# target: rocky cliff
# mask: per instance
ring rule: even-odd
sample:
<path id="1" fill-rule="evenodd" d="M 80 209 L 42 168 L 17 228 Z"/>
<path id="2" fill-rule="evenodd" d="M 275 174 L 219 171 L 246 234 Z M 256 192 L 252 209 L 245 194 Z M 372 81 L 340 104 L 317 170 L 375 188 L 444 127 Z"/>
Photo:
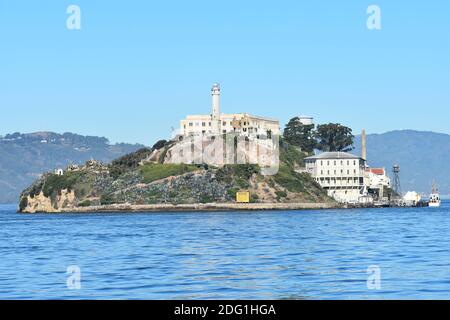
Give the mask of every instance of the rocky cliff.
<path id="1" fill-rule="evenodd" d="M 77 211 L 83 208 L 124 204 L 135 205 L 170 204 L 225 203 L 234 203 L 236 191 L 249 190 L 253 203 L 331 203 L 332 201 L 314 180 L 307 173 L 300 173 L 305 155 L 287 143 L 282 143 L 280 149 L 280 167 L 278 173 L 272 176 L 263 176 L 259 166 L 246 164 L 216 167 L 205 165 L 170 164 L 170 151 L 174 146 L 174 142 L 168 142 L 150 149 L 142 149 L 122 157 L 107 165 L 94 161 L 89 161 L 83 166 L 69 166 L 62 175 L 49 173 L 43 175 L 29 187 L 23 191 L 20 197 L 20 212 L 30 213 L 41 212 L 58 212 L 73 209 Z"/>

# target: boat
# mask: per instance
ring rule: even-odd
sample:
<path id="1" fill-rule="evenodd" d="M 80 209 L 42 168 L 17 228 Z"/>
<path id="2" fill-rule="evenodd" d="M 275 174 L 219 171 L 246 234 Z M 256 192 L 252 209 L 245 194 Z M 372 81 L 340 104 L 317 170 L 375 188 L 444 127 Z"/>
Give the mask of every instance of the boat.
<path id="1" fill-rule="evenodd" d="M 429 201 L 428 205 L 430 206 L 428 207 L 440 207 L 441 203 L 441 201 L 437 186 L 433 182 L 432 192 L 430 195 Z"/>

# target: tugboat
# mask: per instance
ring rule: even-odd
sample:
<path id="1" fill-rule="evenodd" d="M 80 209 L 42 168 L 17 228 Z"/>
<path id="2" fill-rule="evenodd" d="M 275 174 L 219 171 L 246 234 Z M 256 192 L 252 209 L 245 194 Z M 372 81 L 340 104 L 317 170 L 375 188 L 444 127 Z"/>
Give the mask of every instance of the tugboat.
<path id="1" fill-rule="evenodd" d="M 437 187 L 435 183 L 433 183 L 432 192 L 430 195 L 429 202 L 429 207 L 440 207 L 441 203 L 441 201 L 439 193 Z"/>

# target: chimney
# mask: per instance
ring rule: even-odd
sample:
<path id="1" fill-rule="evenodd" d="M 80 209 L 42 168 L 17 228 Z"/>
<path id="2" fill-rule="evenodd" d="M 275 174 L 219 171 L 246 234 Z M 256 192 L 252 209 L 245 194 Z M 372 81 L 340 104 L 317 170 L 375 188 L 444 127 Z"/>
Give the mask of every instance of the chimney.
<path id="1" fill-rule="evenodd" d="M 367 160 L 367 155 L 366 138 L 366 134 L 365 129 L 362 130 L 361 139 L 361 153 L 362 151 L 361 157 L 363 160 Z"/>

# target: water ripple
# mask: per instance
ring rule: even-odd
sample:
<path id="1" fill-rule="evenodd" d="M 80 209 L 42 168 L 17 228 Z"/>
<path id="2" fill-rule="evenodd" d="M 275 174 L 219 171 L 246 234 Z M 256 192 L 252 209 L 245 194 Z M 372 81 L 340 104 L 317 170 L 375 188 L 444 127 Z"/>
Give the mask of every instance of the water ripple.
<path id="1" fill-rule="evenodd" d="M 16 206 L 0 206 L 0 299 L 237 299 L 450 299 L 450 204 L 445 202 L 441 209 L 416 208 L 270 212 L 103 214 L 20 215 L 15 213 Z M 71 290 L 66 287 L 67 276 L 66 271 L 71 264 L 81 268 L 81 290 Z M 374 265 L 379 266 L 381 271 L 381 290 L 367 289 L 367 268 Z"/>

